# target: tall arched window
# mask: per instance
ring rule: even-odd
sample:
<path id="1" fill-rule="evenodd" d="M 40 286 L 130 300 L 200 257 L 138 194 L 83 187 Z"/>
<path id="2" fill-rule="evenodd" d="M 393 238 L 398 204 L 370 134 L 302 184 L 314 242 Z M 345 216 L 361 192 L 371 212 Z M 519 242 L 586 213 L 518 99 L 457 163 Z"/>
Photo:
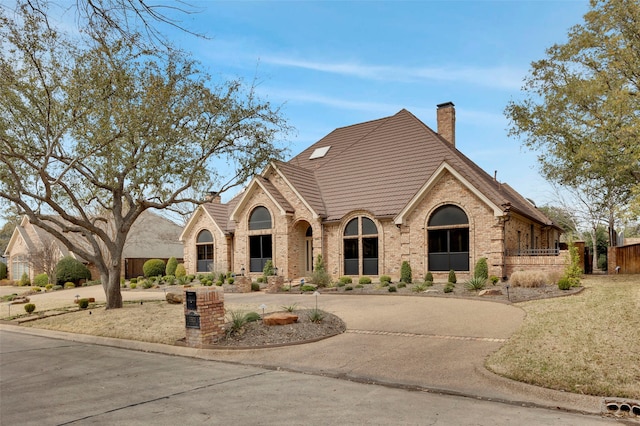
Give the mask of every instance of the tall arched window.
<path id="1" fill-rule="evenodd" d="M 10 267 L 11 279 L 15 281 L 20 280 L 25 272 L 29 277 L 29 264 L 27 256 L 23 255 L 18 255 L 14 257 L 13 256 Z"/>
<path id="2" fill-rule="evenodd" d="M 213 271 L 214 252 L 213 237 L 210 231 L 206 230 L 202 230 L 198 235 L 196 240 L 197 258 L 197 272 L 209 272 Z"/>
<path id="3" fill-rule="evenodd" d="M 444 205 L 435 210 L 428 222 L 428 249 L 429 271 L 447 271 L 452 269 L 458 271 L 469 271 L 469 224 L 467 214 L 460 208 L 453 205 Z"/>
<path id="4" fill-rule="evenodd" d="M 249 239 L 250 265 L 250 272 L 262 272 L 267 261 L 272 259 L 272 237 L 271 232 L 259 235 L 251 235 Z M 272 226 L 272 222 L 270 213 L 265 207 L 259 206 L 254 209 L 251 214 L 249 220 L 249 231 L 264 230 L 271 230 Z"/>
<path id="5" fill-rule="evenodd" d="M 358 217 L 349 221 L 345 228 L 343 237 L 344 271 L 344 275 L 378 275 L 378 231 L 374 222 L 370 219 L 366 217 Z"/>

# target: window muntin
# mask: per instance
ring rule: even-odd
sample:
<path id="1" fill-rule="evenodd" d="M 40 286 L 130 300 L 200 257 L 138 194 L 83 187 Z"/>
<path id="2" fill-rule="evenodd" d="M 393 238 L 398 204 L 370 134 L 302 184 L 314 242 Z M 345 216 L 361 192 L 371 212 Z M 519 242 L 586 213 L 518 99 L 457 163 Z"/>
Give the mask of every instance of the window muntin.
<path id="1" fill-rule="evenodd" d="M 446 205 L 439 208 L 433 213 L 428 222 L 428 258 L 430 271 L 447 271 L 452 269 L 458 271 L 469 271 L 469 235 L 468 218 L 465 212 L 457 206 L 451 205 Z"/>
<path id="2" fill-rule="evenodd" d="M 344 275 L 378 275 L 378 231 L 377 227 L 373 221 L 366 217 L 357 217 L 350 220 L 345 227 L 343 237 L 343 249 Z"/>
<path id="3" fill-rule="evenodd" d="M 202 230 L 198 235 L 196 241 L 197 263 L 196 268 L 196 272 L 210 272 L 213 270 L 214 256 L 214 250 L 213 237 L 210 231 L 206 230 Z"/>
<path id="4" fill-rule="evenodd" d="M 25 272 L 29 277 L 29 263 L 27 257 L 23 255 L 18 255 L 13 257 L 11 265 L 11 279 L 15 281 L 20 280 Z"/>

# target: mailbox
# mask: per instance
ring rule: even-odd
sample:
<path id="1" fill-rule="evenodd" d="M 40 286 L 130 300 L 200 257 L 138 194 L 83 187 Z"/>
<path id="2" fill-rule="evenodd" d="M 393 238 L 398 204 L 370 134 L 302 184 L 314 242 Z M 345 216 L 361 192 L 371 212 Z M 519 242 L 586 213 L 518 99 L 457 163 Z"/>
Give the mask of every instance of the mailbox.
<path id="1" fill-rule="evenodd" d="M 196 296 L 196 292 L 191 291 L 187 291 L 186 294 L 186 309 L 189 310 L 196 310 L 197 308 L 197 304 L 196 300 L 197 300 Z"/>
<path id="2" fill-rule="evenodd" d="M 186 328 L 191 328 L 200 329 L 200 315 L 199 315 L 194 312 L 191 312 L 185 315 L 185 324 Z"/>

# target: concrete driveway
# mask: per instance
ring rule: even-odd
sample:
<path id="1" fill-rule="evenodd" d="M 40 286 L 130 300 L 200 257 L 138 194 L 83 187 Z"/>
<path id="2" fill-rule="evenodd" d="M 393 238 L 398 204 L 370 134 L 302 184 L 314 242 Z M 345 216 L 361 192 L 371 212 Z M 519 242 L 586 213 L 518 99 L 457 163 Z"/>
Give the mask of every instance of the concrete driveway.
<path id="1" fill-rule="evenodd" d="M 249 308 L 259 312 L 259 305 L 264 304 L 271 310 L 295 303 L 300 307 L 317 307 L 340 316 L 347 324 L 347 333 L 315 343 L 278 348 L 245 350 L 218 350 L 185 348 L 30 329 L 25 332 L 99 344 L 250 365 L 347 379 L 360 382 L 384 384 L 392 387 L 410 388 L 496 401 L 561 408 L 592 413 L 600 412 L 602 403 L 600 398 L 547 390 L 504 379 L 487 371 L 484 367 L 486 357 L 498 349 L 520 325 L 524 318 L 524 311 L 515 305 L 485 301 L 439 297 L 320 294 L 317 298 L 310 294 L 268 294 L 258 292 L 245 294 L 225 293 L 225 304 L 229 307 Z M 76 293 L 83 297 L 95 297 L 97 301 L 104 300 L 103 289 L 97 285 L 32 296 L 32 300 L 38 307 L 72 303 Z M 123 291 L 124 300 L 164 299 L 163 290 Z"/>

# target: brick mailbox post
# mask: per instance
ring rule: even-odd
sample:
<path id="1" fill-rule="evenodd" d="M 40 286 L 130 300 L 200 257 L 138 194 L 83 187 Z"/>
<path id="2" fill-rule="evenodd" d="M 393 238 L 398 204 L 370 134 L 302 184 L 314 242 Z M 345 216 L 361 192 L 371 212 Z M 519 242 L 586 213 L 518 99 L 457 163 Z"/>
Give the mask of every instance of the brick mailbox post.
<path id="1" fill-rule="evenodd" d="M 224 325 L 225 321 L 224 300 L 224 292 L 214 287 L 200 287 L 196 288 L 184 288 L 184 304 L 186 335 L 185 344 L 190 347 L 201 347 L 212 344 L 225 333 Z"/>

